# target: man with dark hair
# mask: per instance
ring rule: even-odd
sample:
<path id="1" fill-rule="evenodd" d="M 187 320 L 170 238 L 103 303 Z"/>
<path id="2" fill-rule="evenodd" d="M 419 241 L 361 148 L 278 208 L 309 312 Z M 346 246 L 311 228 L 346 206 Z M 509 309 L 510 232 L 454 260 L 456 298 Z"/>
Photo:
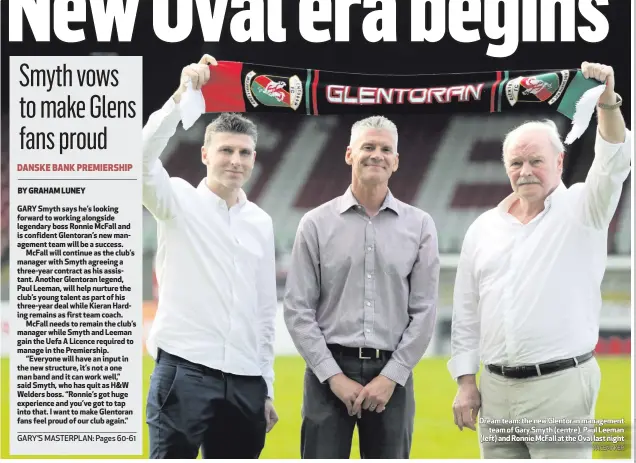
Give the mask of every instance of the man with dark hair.
<path id="1" fill-rule="evenodd" d="M 178 105 L 189 83 L 196 91 L 210 78 L 209 65 L 216 65 L 215 59 L 207 55 L 198 62 L 183 69 L 179 88 L 161 109 L 152 114 L 143 130 L 143 204 L 156 219 L 158 228 L 157 277 L 159 289 L 158 308 L 147 343 L 148 350 L 156 361 L 147 400 L 147 423 L 149 427 L 150 458 L 196 458 L 201 448 L 203 458 L 258 458 L 264 446 L 265 436 L 278 420 L 273 404 L 273 348 L 277 299 L 276 293 L 273 226 L 270 216 L 247 199 L 242 187 L 252 173 L 256 155 L 257 129 L 254 123 L 238 114 L 222 114 L 207 127 L 200 157 L 208 173 L 195 189 L 183 179 L 170 177 L 158 159 L 181 119 Z"/>
<path id="2" fill-rule="evenodd" d="M 207 126 L 204 141 L 204 145 L 208 145 L 211 141 L 214 134 L 224 132 L 229 133 L 242 134 L 250 136 L 256 145 L 258 135 L 256 125 L 252 122 L 239 114 L 231 113 L 222 113 L 212 122 Z"/>

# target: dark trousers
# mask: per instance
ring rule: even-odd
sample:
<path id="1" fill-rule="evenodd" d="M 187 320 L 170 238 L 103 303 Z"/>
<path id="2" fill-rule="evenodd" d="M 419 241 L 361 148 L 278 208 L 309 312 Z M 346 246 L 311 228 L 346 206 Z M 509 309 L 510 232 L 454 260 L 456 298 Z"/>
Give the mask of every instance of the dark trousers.
<path id="1" fill-rule="evenodd" d="M 149 429 L 150 459 L 195 459 L 201 448 L 203 458 L 258 458 L 265 444 L 266 426 L 264 407 L 267 393 L 266 383 L 261 376 L 240 376 L 228 374 L 189 362 L 160 350 L 151 379 L 147 402 L 146 420 Z"/>
<path id="2" fill-rule="evenodd" d="M 415 408 L 412 375 L 404 386 L 396 385 L 394 392 L 382 414 L 362 409 L 362 417 L 349 416 L 346 406 L 333 394 L 328 383 L 321 383 L 308 367 L 305 372 L 301 435 L 301 457 L 305 459 L 322 458 L 337 459 L 346 459 L 350 456 L 354 426 L 358 426 L 360 454 L 363 459 L 393 458 L 408 459 L 411 448 Z M 363 360 L 355 358 L 335 355 L 335 359 L 346 376 L 364 386 L 379 374 L 386 363 L 386 359 Z"/>

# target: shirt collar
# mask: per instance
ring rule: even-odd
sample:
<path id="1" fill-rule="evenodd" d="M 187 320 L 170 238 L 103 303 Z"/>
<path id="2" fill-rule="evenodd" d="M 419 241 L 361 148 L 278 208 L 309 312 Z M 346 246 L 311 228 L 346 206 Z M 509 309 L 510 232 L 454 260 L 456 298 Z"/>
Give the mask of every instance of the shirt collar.
<path id="1" fill-rule="evenodd" d="M 215 205 L 227 207 L 225 200 L 220 197 L 212 191 L 210 189 L 207 185 L 207 179 L 203 178 L 199 184 L 197 188 L 198 192 L 205 197 L 211 200 Z M 245 193 L 243 189 L 240 189 L 238 195 L 238 203 L 235 205 L 241 208 L 247 202 L 247 198 Z"/>
<path id="2" fill-rule="evenodd" d="M 340 215 L 353 207 L 360 206 L 358 201 L 353 194 L 351 190 L 351 186 L 349 186 L 345 192 L 340 198 L 339 209 Z M 387 194 L 379 211 L 386 209 L 390 209 L 399 215 L 397 201 L 389 189 Z"/>
<path id="3" fill-rule="evenodd" d="M 546 210 L 551 206 L 555 199 L 559 200 L 558 199 L 567 189 L 562 180 L 555 190 L 545 199 L 544 204 Z M 510 208 L 514 202 L 518 199 L 517 195 L 513 192 L 508 196 L 501 201 L 497 206 L 500 212 L 504 214 L 508 214 Z"/>

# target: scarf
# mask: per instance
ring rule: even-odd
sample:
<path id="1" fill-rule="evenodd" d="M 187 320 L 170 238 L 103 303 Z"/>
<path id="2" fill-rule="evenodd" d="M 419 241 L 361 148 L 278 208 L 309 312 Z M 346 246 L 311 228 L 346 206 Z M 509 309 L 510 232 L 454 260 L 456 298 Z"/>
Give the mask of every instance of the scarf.
<path id="1" fill-rule="evenodd" d="M 497 113 L 518 112 L 543 113 L 555 111 L 572 120 L 572 127 L 564 142 L 570 144 L 581 136 L 588 126 L 599 98 L 606 86 L 593 79 L 586 79 L 579 69 L 534 71 L 499 71 L 474 73 L 399 75 L 356 74 L 223 61 L 219 61 L 217 66 L 210 66 L 210 78 L 207 84 L 196 92 L 188 85 L 180 104 L 183 127 L 188 130 L 203 113 L 237 112 L 244 113 L 295 113 L 300 115 L 367 114 L 382 114 Z"/>

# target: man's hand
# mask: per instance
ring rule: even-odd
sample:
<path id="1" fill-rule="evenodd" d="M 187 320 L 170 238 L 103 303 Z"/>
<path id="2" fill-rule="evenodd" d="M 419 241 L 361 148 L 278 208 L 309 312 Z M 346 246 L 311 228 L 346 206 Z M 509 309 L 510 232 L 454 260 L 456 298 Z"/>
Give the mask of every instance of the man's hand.
<path id="1" fill-rule="evenodd" d="M 342 373 L 339 373 L 327 379 L 332 392 L 344 403 L 347 408 L 349 415 L 353 416 L 352 409 L 355 401 L 362 390 L 363 386 L 357 382 L 350 379 Z"/>
<path id="2" fill-rule="evenodd" d="M 474 374 L 464 378 L 460 378 L 458 391 L 453 404 L 454 422 L 461 431 L 465 427 L 475 431 L 476 429 L 477 416 L 481 406 L 481 396 L 476 384 Z"/>
<path id="3" fill-rule="evenodd" d="M 606 85 L 606 89 L 600 97 L 598 102 L 606 104 L 612 104 L 616 103 L 615 84 L 614 71 L 612 67 L 597 63 L 582 62 L 581 66 L 581 70 L 585 78 L 593 78 Z"/>
<path id="4" fill-rule="evenodd" d="M 279 419 L 274 407 L 272 400 L 269 398 L 267 398 L 265 404 L 265 418 L 267 423 L 266 432 L 269 433 L 278 421 Z"/>
<path id="5" fill-rule="evenodd" d="M 357 414 L 360 419 L 362 410 L 363 409 L 380 413 L 385 409 L 395 389 L 396 383 L 392 380 L 382 375 L 379 375 L 366 385 L 358 396 L 353 406 L 352 414 Z"/>
<path id="6" fill-rule="evenodd" d="M 623 143 L 626 138 L 626 131 L 625 122 L 623 117 L 621 111 L 616 108 L 612 109 L 603 109 L 599 108 L 598 115 L 598 132 L 604 140 L 610 143 Z M 615 82 L 614 71 L 612 67 L 597 63 L 582 62 L 581 66 L 581 70 L 585 78 L 593 78 L 605 84 L 607 88 L 599 98 L 598 103 L 610 105 L 616 104 L 618 99 L 615 89 Z"/>
<path id="7" fill-rule="evenodd" d="M 192 84 L 192 90 L 200 90 L 202 86 L 208 82 L 210 75 L 209 65 L 217 66 L 217 62 L 215 58 L 205 53 L 198 63 L 193 63 L 183 68 L 181 75 L 180 84 L 178 88 L 173 95 L 174 103 L 179 103 L 183 94 L 186 90 L 189 80 Z"/>

